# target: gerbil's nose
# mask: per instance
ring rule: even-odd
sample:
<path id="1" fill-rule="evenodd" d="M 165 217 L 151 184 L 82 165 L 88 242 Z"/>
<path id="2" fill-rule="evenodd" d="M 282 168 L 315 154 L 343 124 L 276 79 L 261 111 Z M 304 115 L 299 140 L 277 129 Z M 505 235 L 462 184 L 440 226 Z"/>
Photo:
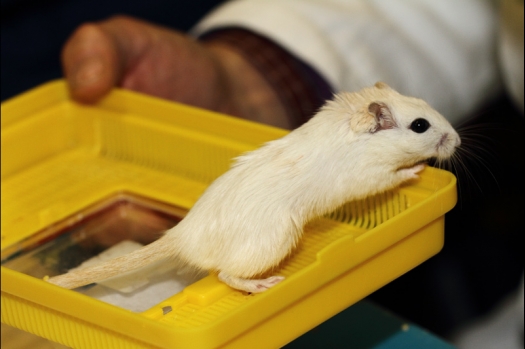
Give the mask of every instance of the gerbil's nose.
<path id="1" fill-rule="evenodd" d="M 459 147 L 461 144 L 461 137 L 460 139 L 459 135 L 456 134 L 456 138 L 455 147 Z"/>

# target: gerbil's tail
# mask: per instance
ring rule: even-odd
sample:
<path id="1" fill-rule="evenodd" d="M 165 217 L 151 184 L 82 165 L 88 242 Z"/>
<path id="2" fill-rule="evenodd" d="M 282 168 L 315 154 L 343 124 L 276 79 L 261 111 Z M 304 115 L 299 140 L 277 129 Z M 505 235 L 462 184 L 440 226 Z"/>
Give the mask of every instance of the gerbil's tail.
<path id="1" fill-rule="evenodd" d="M 144 267 L 158 261 L 169 258 L 174 253 L 173 248 L 166 235 L 159 239 L 139 249 L 122 256 L 109 260 L 103 262 L 94 266 L 73 270 L 67 273 L 47 279 L 48 282 L 65 288 L 72 289 L 93 283 L 102 281 L 112 277 Z"/>

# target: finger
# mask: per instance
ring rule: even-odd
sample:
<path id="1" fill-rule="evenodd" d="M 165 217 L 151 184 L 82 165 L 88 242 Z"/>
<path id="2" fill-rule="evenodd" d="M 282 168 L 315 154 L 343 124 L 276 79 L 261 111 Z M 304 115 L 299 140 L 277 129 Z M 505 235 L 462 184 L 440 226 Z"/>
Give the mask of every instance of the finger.
<path id="1" fill-rule="evenodd" d="M 105 30 L 100 25 L 94 24 L 84 24 L 76 30 L 64 46 L 62 53 L 62 63 L 65 76 L 69 86 L 72 97 L 80 102 L 91 103 L 96 101 L 109 92 L 112 87 L 117 85 L 123 71 L 122 60 L 118 57 L 119 53 L 114 38 Z"/>

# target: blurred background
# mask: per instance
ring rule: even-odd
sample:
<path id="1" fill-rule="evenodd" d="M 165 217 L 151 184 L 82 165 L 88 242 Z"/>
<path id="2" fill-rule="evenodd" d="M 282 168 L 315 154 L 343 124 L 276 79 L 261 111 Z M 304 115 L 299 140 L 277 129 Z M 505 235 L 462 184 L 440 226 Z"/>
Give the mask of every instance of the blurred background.
<path id="1" fill-rule="evenodd" d="M 501 95 L 476 112 L 467 126 L 477 143 L 472 153 L 461 158 L 468 171 L 460 170 L 456 174 L 458 178 L 459 198 L 458 204 L 446 217 L 445 248 L 438 255 L 371 295 L 370 300 L 403 318 L 446 338 L 471 321 L 487 314 L 518 287 L 523 271 L 524 195 L 523 189 L 524 163 L 524 132 L 523 117 L 506 95 Z M 163 1 L 148 2 L 137 0 L 120 1 L 80 0 L 71 1 L 61 0 L 1 0 L 1 100 L 5 100 L 40 84 L 62 76 L 59 57 L 62 45 L 75 28 L 83 22 L 101 20 L 115 14 L 127 14 L 183 31 L 186 31 L 221 0 Z"/>

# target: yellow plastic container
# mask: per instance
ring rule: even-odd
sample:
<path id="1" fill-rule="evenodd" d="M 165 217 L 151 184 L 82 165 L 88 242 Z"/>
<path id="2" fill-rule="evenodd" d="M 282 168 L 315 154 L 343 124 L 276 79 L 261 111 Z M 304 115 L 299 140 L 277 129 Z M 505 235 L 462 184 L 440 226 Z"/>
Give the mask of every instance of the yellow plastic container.
<path id="1" fill-rule="evenodd" d="M 418 180 L 393 191 L 358 202 L 350 203 L 331 215 L 307 224 L 305 237 L 298 250 L 276 273 L 286 276 L 286 280 L 262 294 L 250 295 L 231 289 L 218 281 L 215 275 L 207 276 L 145 311 L 137 313 L 47 283 L 38 278 L 1 266 L 1 322 L 75 348 L 266 348 L 282 346 L 436 254 L 443 246 L 444 216 L 456 203 L 456 179 L 451 173 L 428 167 Z M 167 205 L 189 209 L 210 182 L 229 168 L 232 157 L 286 134 L 286 131 L 122 90 L 116 90 L 95 106 L 80 105 L 70 100 L 65 83 L 55 80 L 2 104 L 1 133 L 1 239 L 2 261 L 12 258 L 43 236 L 48 240 L 54 237 L 44 233 L 112 196 L 128 193 Z"/>

